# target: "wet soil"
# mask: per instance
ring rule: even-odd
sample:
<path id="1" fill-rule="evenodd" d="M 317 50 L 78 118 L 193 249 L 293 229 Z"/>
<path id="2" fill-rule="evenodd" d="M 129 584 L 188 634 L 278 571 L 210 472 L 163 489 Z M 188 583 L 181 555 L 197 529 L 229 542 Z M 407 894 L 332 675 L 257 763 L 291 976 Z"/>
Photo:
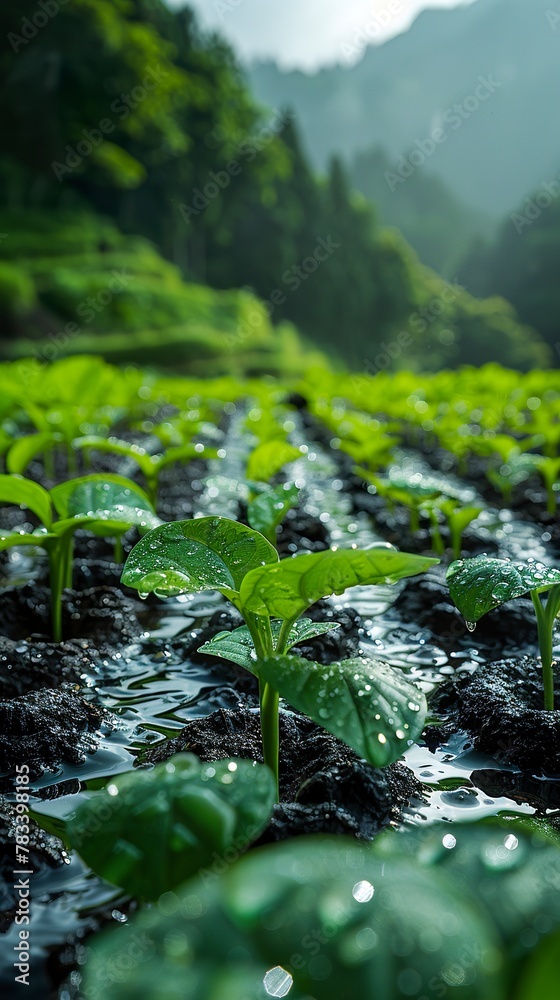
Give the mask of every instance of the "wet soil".
<path id="1" fill-rule="evenodd" d="M 443 728 L 426 732 L 428 743 L 443 743 L 452 732 L 463 730 L 470 734 L 475 748 L 491 754 L 498 760 L 530 770 L 534 774 L 560 779 L 560 712 L 544 711 L 541 668 L 539 661 L 532 656 L 519 659 L 506 659 L 486 664 L 473 674 L 456 676 L 440 686 L 430 705 L 443 719 Z M 560 678 L 557 677 L 555 696 L 560 700 Z"/>
<path id="2" fill-rule="evenodd" d="M 98 743 L 101 724 L 110 725 L 109 713 L 71 691 L 44 688 L 16 698 L 0 701 L 0 774 L 9 775 L 17 764 L 26 764 L 29 769 L 29 778 L 36 777 L 46 770 L 55 770 L 63 762 L 74 764 L 83 763 L 87 754 L 95 753 Z M 0 777 L 0 788 L 9 788 L 11 783 L 9 778 Z"/>
<path id="3" fill-rule="evenodd" d="M 398 819 L 405 805 L 422 796 L 422 787 L 409 769 L 397 763 L 384 770 L 374 768 L 362 761 L 354 751 L 304 717 L 283 710 L 280 715 L 280 804 L 275 807 L 274 816 L 261 842 L 284 839 L 291 836 L 313 832 L 350 834 L 363 839 L 371 839 L 391 822 Z M 260 723 L 256 705 L 248 704 L 237 711 L 219 710 L 206 717 L 188 723 L 177 737 L 165 741 L 142 755 L 140 763 L 160 763 L 176 753 L 188 750 L 207 761 L 236 757 L 262 761 Z"/>

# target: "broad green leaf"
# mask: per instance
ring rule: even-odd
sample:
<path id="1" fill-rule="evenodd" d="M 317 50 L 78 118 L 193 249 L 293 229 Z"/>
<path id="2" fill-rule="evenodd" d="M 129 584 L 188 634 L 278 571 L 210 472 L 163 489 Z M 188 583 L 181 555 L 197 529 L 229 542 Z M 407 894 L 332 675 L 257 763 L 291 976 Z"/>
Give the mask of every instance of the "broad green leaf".
<path id="1" fill-rule="evenodd" d="M 475 623 L 486 613 L 508 601 L 534 591 L 543 592 L 560 583 L 560 570 L 550 568 L 537 561 L 515 562 L 481 555 L 473 558 L 455 561 L 450 566 L 447 573 L 447 578 L 450 594 L 455 604 L 467 622 Z"/>
<path id="2" fill-rule="evenodd" d="M 246 473 L 246 479 L 268 483 L 286 465 L 303 457 L 299 449 L 282 440 L 275 439 L 259 444 L 249 456 Z"/>
<path id="3" fill-rule="evenodd" d="M 181 461 L 188 461 L 193 458 L 197 457 L 206 459 L 216 458 L 218 454 L 216 448 L 210 448 L 197 445 L 190 443 L 182 445 L 168 448 L 160 458 L 157 464 L 159 469 Z"/>
<path id="4" fill-rule="evenodd" d="M 146 535 L 134 548 L 127 559 L 122 577 L 124 584 L 146 593 L 155 592 L 162 596 L 174 596 L 178 594 L 217 590 L 236 603 L 244 576 L 256 567 L 279 561 L 276 550 L 261 534 L 235 521 L 221 517 L 205 517 L 198 519 L 180 521 L 162 525 Z"/>
<path id="5" fill-rule="evenodd" d="M 198 652 L 216 656 L 236 663 L 258 676 L 256 655 L 251 634 L 247 626 L 242 626 L 230 632 L 220 632 L 198 649 Z M 300 619 L 291 627 L 286 645 L 286 651 L 295 645 L 312 639 L 339 627 L 339 623 L 334 622 L 326 623 L 320 623 L 314 622 L 309 619 Z M 271 627 L 273 642 L 277 643 L 282 626 L 282 622 L 272 622 Z"/>
<path id="6" fill-rule="evenodd" d="M 366 550 L 342 549 L 299 555 L 274 565 L 260 567 L 247 574 L 242 585 L 240 595 L 241 606 L 250 611 L 288 620 L 295 620 L 309 607 L 322 598 L 342 593 L 350 587 L 361 585 L 389 584 L 423 572 L 439 560 L 400 552 L 387 543 Z"/>
<path id="7" fill-rule="evenodd" d="M 19 505 L 25 507 L 34 513 L 43 525 L 50 529 L 52 523 L 52 515 L 51 500 L 48 492 L 38 484 L 28 479 L 12 475 L 0 475 L 0 504 L 5 503 Z"/>
<path id="8" fill-rule="evenodd" d="M 299 493 L 298 487 L 293 484 L 288 484 L 271 488 L 262 492 L 249 502 L 247 514 L 248 522 L 251 527 L 259 531 L 268 538 L 282 521 L 288 511 L 297 505 Z"/>
<path id="9" fill-rule="evenodd" d="M 94 435 L 89 435 L 74 440 L 71 445 L 77 449 L 90 449 L 123 456 L 130 458 L 135 461 L 145 476 L 150 476 L 154 470 L 154 461 L 151 455 L 142 447 L 114 437 L 105 437 Z"/>
<path id="10" fill-rule="evenodd" d="M 478 899 L 490 915 L 510 956 L 506 973 L 511 978 L 508 996 L 517 995 L 512 987 L 518 978 L 517 959 L 526 955 L 530 944 L 519 945 L 526 931 L 543 923 L 550 930 L 560 927 L 560 851 L 557 841 L 530 826 L 527 820 L 515 821 L 492 818 L 482 822 L 410 828 L 405 837 L 394 831 L 385 832 L 375 841 L 375 854 L 398 864 L 405 855 L 435 870 L 443 871 L 453 881 L 458 891 L 466 895 L 475 888 Z M 541 997 L 553 996 L 545 991 L 540 993 Z M 535 934 L 533 945 L 538 941 Z"/>
<path id="11" fill-rule="evenodd" d="M 35 532 L 3 531 L 0 527 L 0 551 L 22 545 L 44 547 L 49 540 L 57 540 L 57 536 L 51 532 L 39 529 Z"/>
<path id="12" fill-rule="evenodd" d="M 6 457 L 6 466 L 8 473 L 23 475 L 33 458 L 47 447 L 52 447 L 55 440 L 54 436 L 50 431 L 46 431 L 24 436 L 17 439 L 12 445 Z"/>
<path id="13" fill-rule="evenodd" d="M 439 508 L 448 520 L 453 529 L 461 533 L 479 516 L 483 509 L 482 507 L 458 507 L 455 501 L 451 500 L 438 504 Z"/>
<path id="14" fill-rule="evenodd" d="M 542 1000 L 555 997 L 558 993 L 559 971 L 560 937 L 560 930 L 541 940 L 535 952 L 530 957 L 524 966 L 520 981 L 513 996 L 515 1000 Z"/>
<path id="15" fill-rule="evenodd" d="M 215 858 L 232 848 L 239 855 L 266 827 L 273 808 L 275 793 L 272 773 L 263 765 L 243 760 L 226 760 L 204 763 L 191 754 L 179 754 L 152 769 L 129 772 L 114 779 L 102 792 L 93 793 L 80 807 L 67 824 L 71 843 L 94 872 L 138 898 L 153 899 L 173 889 L 203 868 L 211 866 Z"/>
<path id="16" fill-rule="evenodd" d="M 365 759 L 376 767 L 383 767 L 398 759 L 422 731 L 427 711 L 426 700 L 422 692 L 398 670 L 381 661 L 356 657 L 325 666 L 294 655 L 270 657 L 258 662 L 258 676 L 270 684 L 288 703 L 350 746 Z"/>
<path id="17" fill-rule="evenodd" d="M 123 477 L 106 473 L 100 473 L 73 479 L 52 489 L 50 495 L 55 508 L 62 519 L 55 524 L 53 530 L 62 535 L 68 530 L 75 530 L 82 525 L 94 533 L 104 535 L 120 534 L 131 527 L 137 527 L 145 532 L 160 525 L 161 521 L 156 515 L 150 501 L 142 489 L 131 481 Z"/>
<path id="18" fill-rule="evenodd" d="M 91 956 L 84 968 L 84 993 L 88 1000 L 264 1000 L 276 996 L 322 1000 L 402 1000 L 410 996 L 454 1000 L 504 1000 L 500 943 L 488 914 L 476 902 L 474 885 L 465 895 L 441 871 L 407 858 L 388 863 L 376 857 L 373 847 L 351 839 L 308 836 L 254 850 L 209 884 L 193 878 L 172 901 L 164 896 L 159 905 L 144 909 L 128 921 L 125 938 L 119 928 L 91 938 Z M 248 966 L 261 974 L 243 997 L 234 990 Z M 215 969 L 227 976 L 220 989 L 204 977 Z M 135 955 L 135 961 L 122 960 L 130 953 Z M 266 992 L 261 991 L 268 972 Z"/>

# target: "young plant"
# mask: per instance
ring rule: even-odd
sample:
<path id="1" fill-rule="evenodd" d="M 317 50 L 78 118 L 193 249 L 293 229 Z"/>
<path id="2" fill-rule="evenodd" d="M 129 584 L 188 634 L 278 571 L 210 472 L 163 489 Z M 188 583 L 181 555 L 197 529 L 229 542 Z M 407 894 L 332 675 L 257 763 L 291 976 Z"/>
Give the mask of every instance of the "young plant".
<path id="1" fill-rule="evenodd" d="M 535 609 L 538 631 L 538 639 L 542 663 L 544 695 L 544 708 L 551 712 L 554 708 L 553 639 L 554 622 L 560 610 L 560 571 L 533 560 L 525 562 L 513 562 L 481 555 L 473 558 L 453 562 L 447 573 L 450 594 L 455 604 L 465 619 L 469 630 L 473 631 L 477 622 L 488 612 L 514 598 L 530 594 Z M 547 599 L 543 602 L 541 595 L 547 593 Z"/>
<path id="2" fill-rule="evenodd" d="M 71 480 L 48 491 L 35 482 L 13 475 L 0 475 L 0 504 L 16 504 L 31 511 L 39 520 L 41 526 L 32 532 L 0 530 L 0 551 L 23 545 L 38 547 L 47 551 L 51 596 L 52 637 L 57 643 L 62 637 L 62 592 L 72 584 L 73 548 L 75 531 L 82 529 L 104 537 L 113 537 L 116 541 L 116 559 L 122 560 L 122 536 L 133 526 L 144 532 L 161 523 L 148 498 L 138 486 L 123 477 L 106 474 L 97 474 Z"/>
<path id="3" fill-rule="evenodd" d="M 445 555 L 445 547 L 440 528 L 441 519 L 445 520 L 449 531 L 454 558 L 460 558 L 463 532 L 479 515 L 483 508 L 469 504 L 465 506 L 465 494 L 456 490 L 442 478 L 432 476 L 406 469 L 392 468 L 388 476 L 382 478 L 372 474 L 366 469 L 361 468 L 356 471 L 375 486 L 378 493 L 388 500 L 390 504 L 401 504 L 409 509 L 411 534 L 419 531 L 420 515 L 425 515 L 430 523 L 430 536 L 434 552 L 439 556 Z"/>
<path id="4" fill-rule="evenodd" d="M 135 462 L 140 469 L 145 479 L 147 493 L 152 503 L 156 502 L 160 474 L 164 468 L 179 462 L 184 462 L 203 455 L 207 458 L 217 458 L 217 453 L 215 449 L 209 449 L 200 443 L 195 444 L 191 441 L 179 446 L 169 448 L 163 453 L 152 455 L 144 447 L 113 437 L 105 437 L 92 435 L 75 439 L 73 443 L 74 448 L 92 450 L 123 456 Z"/>
<path id="5" fill-rule="evenodd" d="M 111 779 L 110 785 L 86 798 L 65 824 L 71 844 L 98 875 L 140 900 L 156 900 L 164 893 L 173 891 L 188 878 L 205 868 L 210 869 L 216 857 L 233 852 L 235 857 L 263 832 L 269 821 L 274 803 L 274 783 L 270 769 L 248 760 L 201 761 L 192 754 L 180 753 L 150 770 L 135 770 Z"/>
<path id="6" fill-rule="evenodd" d="M 314 623 L 301 617 L 316 601 L 357 585 L 392 583 L 424 571 L 438 560 L 402 553 L 385 544 L 369 549 L 332 549 L 318 553 L 300 555 L 280 561 L 276 550 L 261 533 L 224 517 L 207 517 L 162 525 L 147 534 L 132 550 L 125 565 L 121 581 L 143 593 L 153 592 L 162 598 L 217 589 L 239 610 L 246 624 L 230 633 L 220 633 L 201 649 L 239 664 L 258 677 L 264 761 L 272 770 L 278 786 L 279 722 L 278 713 L 280 696 L 355 749 L 377 767 L 394 761 L 422 729 L 425 710 L 425 696 L 396 670 L 376 661 L 356 658 L 325 666 L 288 653 L 294 645 L 332 629 L 333 623 Z"/>
<path id="7" fill-rule="evenodd" d="M 247 504 L 247 519 L 250 526 L 264 535 L 271 544 L 276 545 L 277 529 L 280 525 L 289 511 L 298 505 L 299 489 L 293 482 L 277 486 L 269 486 L 258 484 L 250 484 L 250 497 Z"/>
<path id="8" fill-rule="evenodd" d="M 259 443 L 249 455 L 246 472 L 247 481 L 254 482 L 269 483 L 287 465 L 302 458 L 303 453 L 297 448 L 284 440 L 276 439 Z"/>

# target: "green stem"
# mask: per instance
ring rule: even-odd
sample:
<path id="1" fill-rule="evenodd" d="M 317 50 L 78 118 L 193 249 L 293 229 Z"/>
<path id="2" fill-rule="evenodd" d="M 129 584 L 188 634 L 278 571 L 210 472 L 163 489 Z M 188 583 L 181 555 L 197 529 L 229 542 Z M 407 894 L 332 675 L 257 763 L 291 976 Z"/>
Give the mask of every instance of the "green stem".
<path id="1" fill-rule="evenodd" d="M 271 769 L 274 776 L 276 792 L 276 801 L 279 801 L 279 695 L 271 686 L 259 678 L 260 721 L 264 763 Z M 273 652 L 272 633 L 270 619 L 265 616 L 244 612 L 245 621 L 251 633 L 256 653 L 259 659 L 270 656 Z"/>
<path id="2" fill-rule="evenodd" d="M 159 469 L 156 470 L 148 474 L 146 471 L 146 492 L 150 501 L 154 507 L 156 506 L 158 489 Z"/>
<path id="3" fill-rule="evenodd" d="M 462 548 L 462 533 L 454 521 L 452 515 L 448 519 L 448 526 L 450 533 L 452 545 L 453 558 L 456 560 L 460 559 Z"/>
<path id="4" fill-rule="evenodd" d="M 293 620 L 285 620 L 282 624 L 277 643 L 275 652 L 280 655 L 284 653 L 285 649 L 293 623 Z"/>
<path id="5" fill-rule="evenodd" d="M 54 479 L 54 463 L 52 446 L 47 446 L 43 453 L 43 467 L 45 478 L 51 481 Z"/>
<path id="6" fill-rule="evenodd" d="M 444 555 L 445 551 L 445 546 L 442 538 L 438 519 L 436 511 L 432 510 L 429 510 L 429 518 L 431 526 L 430 534 L 434 551 L 435 551 L 438 556 Z"/>
<path id="7" fill-rule="evenodd" d="M 554 711 L 554 679 L 552 667 L 553 653 L 552 649 L 553 645 L 553 632 L 554 616 L 549 613 L 553 610 L 554 598 L 550 610 L 544 607 L 537 591 L 532 591 L 531 595 L 537 619 L 539 648 L 541 654 L 544 694 L 544 708 L 548 711 Z"/>
<path id="8" fill-rule="evenodd" d="M 120 535 L 115 537 L 114 542 L 114 562 L 118 564 L 122 564 L 123 560 L 123 546 L 122 535 Z"/>
<path id="9" fill-rule="evenodd" d="M 64 570 L 62 563 L 60 547 L 60 541 L 58 543 L 47 550 L 49 563 L 49 571 L 51 598 L 51 612 L 52 634 L 54 642 L 60 642 L 62 638 L 62 594 L 64 582 L 63 574 Z"/>
<path id="10" fill-rule="evenodd" d="M 260 716 L 264 763 L 270 768 L 274 776 L 276 792 L 276 801 L 279 801 L 279 694 L 267 683 L 260 682 Z"/>

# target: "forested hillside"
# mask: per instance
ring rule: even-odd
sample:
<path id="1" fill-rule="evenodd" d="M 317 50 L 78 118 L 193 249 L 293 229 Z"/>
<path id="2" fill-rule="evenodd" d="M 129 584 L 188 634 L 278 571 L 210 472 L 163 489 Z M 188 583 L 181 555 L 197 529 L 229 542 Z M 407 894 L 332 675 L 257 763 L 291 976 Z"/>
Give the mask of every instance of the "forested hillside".
<path id="1" fill-rule="evenodd" d="M 522 368 L 550 362 L 550 352 L 536 334 L 519 325 L 510 306 L 496 298 L 482 303 L 425 268 L 397 232 L 384 230 L 369 203 L 354 192 L 341 161 L 333 158 L 323 176 L 317 176 L 302 151 L 302 137 L 288 109 L 266 110 L 257 104 L 233 55 L 219 39 L 202 35 L 189 9 L 173 13 L 159 0 L 74 0 L 40 27 L 34 26 L 35 7 L 31 0 L 7 0 L 0 12 L 0 29 L 9 42 L 0 58 L 3 87 L 0 107 L 4 134 L 0 164 L 0 298 L 3 353 L 8 356 L 56 341 L 58 353 L 92 350 L 126 361 L 139 350 L 143 359 L 170 365 L 236 366 L 265 371 L 308 362 L 317 348 L 328 353 L 334 363 L 369 369 L 406 366 L 426 370 L 457 363 L 506 359 Z M 125 267 L 126 284 L 114 279 L 119 267 Z M 69 325 L 72 332 L 66 341 L 59 336 Z"/>

